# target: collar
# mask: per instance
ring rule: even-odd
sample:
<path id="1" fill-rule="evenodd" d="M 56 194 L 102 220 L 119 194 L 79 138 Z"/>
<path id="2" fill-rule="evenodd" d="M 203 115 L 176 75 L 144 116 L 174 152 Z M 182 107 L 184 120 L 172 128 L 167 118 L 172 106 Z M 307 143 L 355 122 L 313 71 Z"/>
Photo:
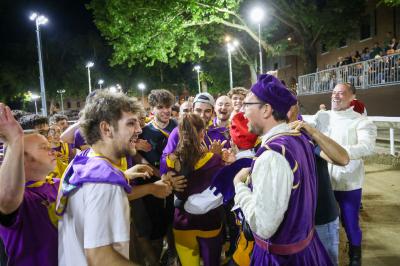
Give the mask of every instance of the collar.
<path id="1" fill-rule="evenodd" d="M 279 124 L 270 129 L 266 134 L 261 137 L 262 138 L 262 142 L 263 144 L 269 139 L 273 136 L 278 134 L 286 132 L 290 132 L 292 131 L 289 127 L 287 123 L 283 123 Z"/>
<path id="2" fill-rule="evenodd" d="M 337 111 L 331 110 L 330 113 L 336 116 L 348 117 L 352 118 L 354 117 L 358 117 L 362 115 L 358 113 L 353 110 L 353 106 L 350 106 L 349 108 L 345 110 Z"/>

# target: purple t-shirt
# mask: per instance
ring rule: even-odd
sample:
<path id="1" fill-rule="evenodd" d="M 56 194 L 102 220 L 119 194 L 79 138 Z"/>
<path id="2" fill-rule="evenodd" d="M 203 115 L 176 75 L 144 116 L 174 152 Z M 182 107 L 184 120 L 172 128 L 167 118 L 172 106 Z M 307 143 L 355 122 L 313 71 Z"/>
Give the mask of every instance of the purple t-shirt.
<path id="1" fill-rule="evenodd" d="M 4 244 L 8 258 L 8 265 L 29 266 L 37 265 L 44 266 L 53 266 L 58 264 L 58 242 L 57 217 L 55 213 L 55 202 L 59 185 L 59 180 L 54 178 L 54 184 L 45 183 L 41 186 L 37 187 L 26 187 L 23 201 L 19 208 L 13 214 L 1 217 L 0 234 Z"/>

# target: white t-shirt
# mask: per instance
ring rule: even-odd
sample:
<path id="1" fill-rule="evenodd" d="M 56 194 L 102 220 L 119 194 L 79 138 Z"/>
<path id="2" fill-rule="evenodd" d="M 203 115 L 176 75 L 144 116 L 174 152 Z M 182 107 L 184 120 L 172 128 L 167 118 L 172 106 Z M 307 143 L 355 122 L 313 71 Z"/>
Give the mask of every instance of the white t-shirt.
<path id="1" fill-rule="evenodd" d="M 76 265 L 82 266 L 87 265 L 84 249 L 100 247 L 112 244 L 115 250 L 128 259 L 129 257 L 130 222 L 129 217 L 129 203 L 124 189 L 120 186 L 100 183 L 86 183 L 69 197 L 66 211 L 59 223 L 59 242 L 58 252 L 59 258 L 59 265 L 63 266 Z"/>

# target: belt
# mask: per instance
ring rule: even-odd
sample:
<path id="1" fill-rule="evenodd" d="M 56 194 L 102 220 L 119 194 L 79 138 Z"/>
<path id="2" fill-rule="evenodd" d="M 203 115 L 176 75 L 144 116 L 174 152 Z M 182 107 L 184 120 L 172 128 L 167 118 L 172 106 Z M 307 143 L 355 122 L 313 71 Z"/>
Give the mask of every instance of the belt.
<path id="1" fill-rule="evenodd" d="M 311 241 L 313 238 L 315 229 L 313 228 L 312 228 L 305 239 L 299 241 L 295 243 L 289 244 L 274 244 L 264 240 L 258 236 L 253 232 L 256 244 L 269 253 L 279 255 L 291 255 L 297 253 L 301 251 L 308 246 Z"/>

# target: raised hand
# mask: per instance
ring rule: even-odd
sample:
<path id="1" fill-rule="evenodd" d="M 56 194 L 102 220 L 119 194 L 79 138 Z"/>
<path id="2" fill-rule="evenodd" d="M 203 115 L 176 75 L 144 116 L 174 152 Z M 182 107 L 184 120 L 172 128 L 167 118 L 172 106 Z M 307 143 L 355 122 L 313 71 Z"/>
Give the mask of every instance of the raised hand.
<path id="1" fill-rule="evenodd" d="M 21 139 L 23 135 L 23 131 L 20 125 L 15 119 L 12 114 L 10 108 L 2 103 L 0 103 L 0 141 L 8 143 L 12 143 Z"/>
<path id="2" fill-rule="evenodd" d="M 124 173 L 127 178 L 131 180 L 137 178 L 145 178 L 143 179 L 150 178 L 153 174 L 153 170 L 150 166 L 143 164 L 138 164 L 126 170 Z"/>
<path id="3" fill-rule="evenodd" d="M 219 140 L 216 140 L 212 141 L 208 149 L 210 153 L 211 152 L 215 154 L 219 154 L 218 155 L 222 156 L 222 150 L 224 146 L 227 142 L 227 140 L 222 141 L 222 142 Z"/>

